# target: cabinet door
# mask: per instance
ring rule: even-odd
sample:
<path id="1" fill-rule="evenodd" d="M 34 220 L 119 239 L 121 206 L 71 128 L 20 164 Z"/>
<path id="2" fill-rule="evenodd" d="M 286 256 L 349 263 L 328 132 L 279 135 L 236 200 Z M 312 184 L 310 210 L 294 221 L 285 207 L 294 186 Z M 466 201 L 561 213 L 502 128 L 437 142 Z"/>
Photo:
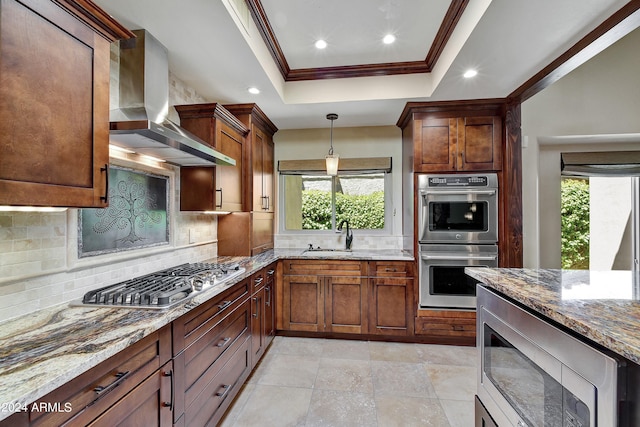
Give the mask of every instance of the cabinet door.
<path id="1" fill-rule="evenodd" d="M 354 333 L 358 334 L 367 333 L 368 326 L 367 311 L 366 280 L 361 277 L 337 276 L 323 277 L 326 288 L 325 299 L 325 331 L 329 331 L 339 333 Z"/>
<path id="2" fill-rule="evenodd" d="M 251 154 L 252 158 L 252 169 L 253 191 L 253 211 L 260 211 L 265 210 L 266 202 L 263 183 L 264 166 L 263 159 L 263 154 L 265 134 L 259 129 L 254 126 L 251 131 L 253 135 L 252 140 Z"/>
<path id="3" fill-rule="evenodd" d="M 371 283 L 370 318 L 370 324 L 369 333 L 381 335 L 398 335 L 405 336 L 409 334 L 409 329 L 410 323 L 413 318 L 409 306 L 413 280 L 404 278 L 372 278 Z"/>
<path id="4" fill-rule="evenodd" d="M 251 363 L 253 368 L 255 366 L 264 353 L 265 349 L 265 291 L 264 282 L 265 278 L 264 271 L 262 270 L 252 276 L 253 287 L 254 289 L 251 299 L 251 343 L 252 359 Z"/>
<path id="5" fill-rule="evenodd" d="M 108 171 L 110 41 L 98 35 L 89 27 L 53 1 L 28 1 L 2 0 L 0 19 L 0 74 L 2 78 L 0 91 L 0 205 L 21 205 L 87 207 L 107 207 L 106 190 Z"/>
<path id="6" fill-rule="evenodd" d="M 319 332 L 324 330 L 324 301 L 323 282 L 317 275 L 292 275 L 283 277 L 283 325 L 285 330 L 296 331 L 300 331 Z"/>
<path id="7" fill-rule="evenodd" d="M 268 346 L 275 336 L 275 264 L 274 264 L 266 268 L 265 279 L 265 305 L 264 312 L 265 316 L 264 327 L 265 327 L 264 334 L 266 338 L 265 346 Z"/>
<path id="8" fill-rule="evenodd" d="M 217 179 L 217 186 L 216 190 L 217 198 L 216 204 L 222 211 L 242 211 L 243 206 L 242 179 L 242 172 L 243 136 L 236 132 L 224 123 L 221 123 L 219 133 L 217 140 L 217 149 L 224 154 L 236 160 L 236 166 L 226 166 L 216 167 Z"/>
<path id="9" fill-rule="evenodd" d="M 262 154 L 263 158 L 263 189 L 265 200 L 264 202 L 266 210 L 270 212 L 274 212 L 274 147 L 272 138 L 269 134 L 264 134 Z"/>
<path id="10" fill-rule="evenodd" d="M 414 161 L 415 172 L 426 172 L 449 171 L 455 170 L 456 164 L 457 128 L 457 122 L 455 118 L 439 118 L 425 117 L 414 122 L 414 150 L 415 156 Z"/>
<path id="11" fill-rule="evenodd" d="M 215 187 L 215 168 L 211 167 L 180 167 L 180 211 L 212 211 L 220 208 L 216 206 Z"/>
<path id="12" fill-rule="evenodd" d="M 173 404 L 171 400 L 175 394 L 172 392 L 173 380 L 172 362 L 171 361 L 145 380 L 136 388 L 88 425 L 92 427 L 98 427 L 102 426 L 109 427 L 116 425 L 149 426 L 172 426 L 172 410 Z"/>
<path id="13" fill-rule="evenodd" d="M 497 170 L 501 169 L 502 162 L 501 149 L 502 131 L 501 120 L 499 117 L 490 116 L 486 117 L 467 117 L 458 119 L 458 150 L 457 169 L 467 171 L 478 171 Z"/>

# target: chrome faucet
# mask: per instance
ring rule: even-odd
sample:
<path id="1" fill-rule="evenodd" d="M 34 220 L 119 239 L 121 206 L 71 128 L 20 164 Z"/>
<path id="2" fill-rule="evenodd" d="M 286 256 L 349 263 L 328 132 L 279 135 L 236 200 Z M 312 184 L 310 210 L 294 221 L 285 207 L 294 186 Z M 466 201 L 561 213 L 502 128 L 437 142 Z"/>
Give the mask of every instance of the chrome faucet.
<path id="1" fill-rule="evenodd" d="M 342 231 L 342 228 L 345 223 L 346 225 L 346 236 L 345 249 L 347 250 L 351 250 L 352 240 L 353 242 L 353 237 L 352 230 L 350 230 L 349 223 L 347 219 L 343 219 L 340 223 L 337 228 L 337 231 Z"/>

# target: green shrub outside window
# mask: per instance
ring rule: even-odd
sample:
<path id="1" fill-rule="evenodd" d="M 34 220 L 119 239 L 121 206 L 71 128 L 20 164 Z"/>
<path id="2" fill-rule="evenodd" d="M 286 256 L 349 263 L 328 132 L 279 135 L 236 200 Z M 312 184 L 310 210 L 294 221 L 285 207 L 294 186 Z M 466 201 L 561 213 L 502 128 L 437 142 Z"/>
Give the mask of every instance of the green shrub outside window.
<path id="1" fill-rule="evenodd" d="M 384 189 L 385 173 L 375 172 L 333 177 L 317 175 L 288 175 L 284 176 L 285 226 L 286 230 L 331 230 L 334 224 L 339 224 L 343 219 L 347 219 L 351 228 L 355 229 L 378 230 L 384 229 L 385 223 L 385 193 Z M 335 222 L 332 220 L 335 212 Z"/>

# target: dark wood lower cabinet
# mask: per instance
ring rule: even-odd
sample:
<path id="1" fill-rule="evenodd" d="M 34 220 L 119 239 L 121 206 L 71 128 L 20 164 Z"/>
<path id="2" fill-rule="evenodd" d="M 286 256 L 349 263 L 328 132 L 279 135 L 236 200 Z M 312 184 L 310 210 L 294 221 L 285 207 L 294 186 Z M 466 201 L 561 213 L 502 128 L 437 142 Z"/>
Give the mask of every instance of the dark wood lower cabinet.
<path id="1" fill-rule="evenodd" d="M 412 336 L 414 331 L 413 286 L 413 263 L 401 261 L 386 261 L 378 262 L 354 261 L 284 260 L 282 271 L 282 303 L 277 314 L 282 317 L 277 322 L 284 331 L 330 334 L 345 334 L 374 335 L 382 337 Z"/>
<path id="2" fill-rule="evenodd" d="M 139 341 L 36 401 L 28 405 L 29 411 L 8 418 L 0 422 L 0 426 L 46 426 L 127 425 L 170 426 L 172 422 L 171 412 L 173 404 L 172 397 L 172 390 L 174 378 L 171 357 L 171 327 L 166 326 Z"/>
<path id="3" fill-rule="evenodd" d="M 418 315 L 415 319 L 415 335 L 426 339 L 430 342 L 464 345 L 475 345 L 476 331 L 476 311 L 441 310 L 419 310 Z"/>

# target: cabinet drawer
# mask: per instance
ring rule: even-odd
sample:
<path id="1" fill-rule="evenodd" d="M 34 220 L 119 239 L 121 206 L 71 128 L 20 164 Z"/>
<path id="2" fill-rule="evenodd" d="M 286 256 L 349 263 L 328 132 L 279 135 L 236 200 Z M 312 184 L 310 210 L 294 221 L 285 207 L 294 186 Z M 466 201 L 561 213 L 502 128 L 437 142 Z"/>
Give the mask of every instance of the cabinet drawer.
<path id="1" fill-rule="evenodd" d="M 188 406 L 217 372 L 221 365 L 215 363 L 226 352 L 234 352 L 239 342 L 247 336 L 250 323 L 249 303 L 247 299 L 238 309 L 234 311 L 215 327 L 185 350 L 185 368 L 184 372 L 185 388 L 185 405 Z"/>
<path id="2" fill-rule="evenodd" d="M 299 260 L 283 260 L 284 275 L 319 275 L 342 276 L 361 276 L 362 263 L 359 261 L 340 261 L 310 260 L 303 261 Z"/>
<path id="3" fill-rule="evenodd" d="M 220 367 L 215 375 L 206 385 L 204 389 L 187 408 L 185 412 L 185 425 L 192 426 L 216 425 L 250 373 L 250 342 L 248 334 L 245 339 L 241 342 L 237 351 L 224 356 L 219 361 Z"/>
<path id="4" fill-rule="evenodd" d="M 418 335 L 445 336 L 460 337 L 475 337 L 476 329 L 476 324 L 475 319 L 446 317 L 429 317 L 423 318 L 417 317 L 415 324 L 415 333 Z"/>
<path id="5" fill-rule="evenodd" d="M 151 374 L 156 371 L 170 359 L 171 353 L 170 327 L 167 326 L 134 344 L 45 396 L 37 401 L 37 405 L 64 405 L 68 403 L 71 408 L 70 412 L 30 412 L 31 426 L 43 426 L 60 425 L 70 420 L 69 425 L 86 425 L 106 410 L 113 406 L 119 400 Z"/>
<path id="6" fill-rule="evenodd" d="M 264 268 L 256 273 L 254 273 L 251 277 L 251 295 L 255 294 L 256 292 L 265 286 L 266 277 Z"/>
<path id="7" fill-rule="evenodd" d="M 400 261 L 385 261 L 381 262 L 377 261 L 379 262 L 374 262 L 369 275 L 376 277 L 403 277 L 413 278 L 413 271 L 412 264 L 408 262 Z"/>
<path id="8" fill-rule="evenodd" d="M 202 304 L 173 322 L 173 352 L 174 356 L 178 354 L 195 342 L 217 324 L 229 313 L 240 305 L 249 295 L 249 280 L 245 279 L 240 282 L 221 294 Z"/>
<path id="9" fill-rule="evenodd" d="M 168 362 L 166 365 L 146 379 L 132 391 L 105 412 L 88 426 L 93 427 L 104 427 L 133 425 L 167 427 L 172 426 L 172 404 L 171 399 L 175 396 L 171 393 L 172 369 L 172 362 Z"/>

